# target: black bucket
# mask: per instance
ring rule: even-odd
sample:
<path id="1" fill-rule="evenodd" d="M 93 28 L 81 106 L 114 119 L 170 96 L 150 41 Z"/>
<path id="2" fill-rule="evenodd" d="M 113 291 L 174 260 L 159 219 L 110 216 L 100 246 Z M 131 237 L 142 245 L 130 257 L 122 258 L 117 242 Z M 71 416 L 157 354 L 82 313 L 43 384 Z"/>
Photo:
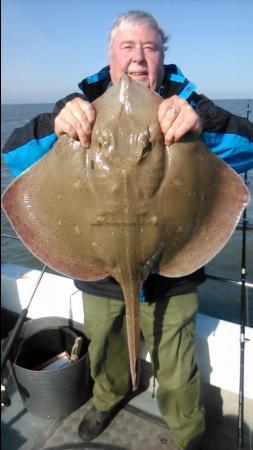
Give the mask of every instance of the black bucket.
<path id="1" fill-rule="evenodd" d="M 60 418 L 67 415 L 78 408 L 87 401 L 91 394 L 91 389 L 92 385 L 90 376 L 88 356 L 88 340 L 80 330 L 69 325 L 69 319 L 53 317 L 33 319 L 24 323 L 15 348 L 19 348 L 20 343 L 22 344 L 21 351 L 19 350 L 18 358 L 15 360 L 16 349 L 10 357 L 11 362 L 15 361 L 14 365 L 14 374 L 20 394 L 27 409 L 33 413 L 43 417 Z M 78 361 L 71 363 L 65 355 L 70 355 L 77 337 L 82 336 L 82 342 Z M 56 355 L 58 355 L 58 362 L 66 361 L 65 366 L 60 367 L 49 365 L 46 368 L 46 362 L 57 360 Z"/>

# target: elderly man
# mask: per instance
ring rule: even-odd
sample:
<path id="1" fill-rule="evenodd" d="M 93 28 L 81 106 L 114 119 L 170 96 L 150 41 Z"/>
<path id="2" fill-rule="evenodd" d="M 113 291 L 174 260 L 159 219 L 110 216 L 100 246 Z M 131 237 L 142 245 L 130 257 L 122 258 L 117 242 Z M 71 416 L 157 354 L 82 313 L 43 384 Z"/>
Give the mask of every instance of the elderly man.
<path id="1" fill-rule="evenodd" d="M 72 94 L 57 104 L 53 114 L 42 114 L 23 128 L 15 130 L 4 147 L 4 158 L 15 176 L 48 151 L 59 136 L 65 133 L 80 141 L 83 147 L 89 147 L 93 125 L 96 119 L 95 111 L 91 102 L 118 81 L 125 72 L 134 80 L 156 91 L 164 98 L 159 107 L 158 118 L 166 145 L 178 141 L 188 130 L 200 134 L 209 148 L 239 172 L 245 171 L 253 166 L 253 126 L 246 120 L 235 116 L 217 107 L 205 97 L 196 93 L 194 85 L 186 79 L 175 65 L 164 65 L 164 54 L 166 47 L 167 37 L 152 15 L 141 11 L 131 11 L 118 18 L 111 28 L 109 44 L 109 65 L 96 74 L 83 80 L 79 85 L 83 94 Z M 151 355 L 155 373 L 159 383 L 157 399 L 161 414 L 170 429 L 175 441 L 180 449 L 201 448 L 205 427 L 203 410 L 200 400 L 200 379 L 194 356 L 194 321 L 198 306 L 196 288 L 205 278 L 203 268 L 190 275 L 174 279 L 151 273 L 144 283 L 140 312 L 142 332 Z M 128 397 L 130 390 L 129 367 L 123 294 L 120 287 L 112 277 L 100 281 L 86 282 L 75 281 L 76 286 L 84 292 L 85 332 L 90 340 L 89 353 L 91 365 L 91 374 L 94 381 L 93 396 L 93 405 L 79 425 L 79 435 L 85 441 L 91 440 L 103 431 Z"/>
<path id="2" fill-rule="evenodd" d="M 110 67 L 109 71 L 112 84 L 118 83 L 123 74 L 127 73 L 132 79 L 156 91 L 161 91 L 165 73 L 164 60 L 164 46 L 167 39 L 164 33 L 158 28 L 153 28 L 152 20 L 147 18 L 134 21 L 134 16 L 129 15 L 123 20 L 116 22 L 112 30 L 109 46 L 110 63 Z M 160 106 L 158 117 L 167 145 L 183 136 L 187 131 L 191 130 L 199 134 L 202 130 L 202 121 L 200 117 L 184 98 L 175 95 L 170 98 L 163 101 Z M 67 103 L 55 120 L 55 131 L 58 136 L 64 133 L 71 135 L 74 139 L 79 139 L 84 147 L 89 146 L 91 132 L 95 119 L 95 111 L 91 103 L 80 98 L 76 98 Z"/>

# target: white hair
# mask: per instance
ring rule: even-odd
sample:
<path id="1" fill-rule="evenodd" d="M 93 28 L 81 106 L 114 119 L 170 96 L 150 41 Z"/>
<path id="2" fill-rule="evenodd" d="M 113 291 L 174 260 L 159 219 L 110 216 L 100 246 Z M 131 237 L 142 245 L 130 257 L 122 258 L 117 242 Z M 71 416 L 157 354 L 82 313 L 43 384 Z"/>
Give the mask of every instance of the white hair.
<path id="1" fill-rule="evenodd" d="M 159 25 L 158 22 L 154 16 L 144 11 L 134 10 L 122 14 L 117 17 L 109 31 L 109 36 L 108 49 L 110 55 L 111 46 L 117 30 L 118 28 L 124 29 L 128 25 L 132 25 L 143 24 L 150 28 L 155 29 L 160 35 L 163 47 L 163 52 L 165 52 L 168 48 L 165 44 L 168 42 L 169 36 Z"/>

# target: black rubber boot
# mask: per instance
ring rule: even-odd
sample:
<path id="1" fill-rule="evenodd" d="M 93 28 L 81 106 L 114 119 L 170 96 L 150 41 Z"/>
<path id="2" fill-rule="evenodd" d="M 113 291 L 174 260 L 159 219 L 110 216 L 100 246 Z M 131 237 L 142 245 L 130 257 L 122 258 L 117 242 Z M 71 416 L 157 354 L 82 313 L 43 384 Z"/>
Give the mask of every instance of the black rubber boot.
<path id="1" fill-rule="evenodd" d="M 99 411 L 93 406 L 89 409 L 83 418 L 79 426 L 78 434 L 80 438 L 84 441 L 88 442 L 92 440 L 100 434 L 109 424 L 123 405 L 118 405 L 109 410 L 104 412 Z"/>

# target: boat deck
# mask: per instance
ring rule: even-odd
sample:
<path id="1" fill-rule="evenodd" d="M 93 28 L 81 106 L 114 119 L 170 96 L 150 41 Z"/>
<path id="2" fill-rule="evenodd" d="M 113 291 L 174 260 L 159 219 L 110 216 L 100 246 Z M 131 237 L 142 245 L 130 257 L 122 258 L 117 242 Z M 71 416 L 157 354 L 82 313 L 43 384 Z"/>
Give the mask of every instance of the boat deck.
<path id="1" fill-rule="evenodd" d="M 149 389 L 139 394 L 130 401 L 118 414 L 103 433 L 90 443 L 83 443 L 80 439 L 77 432 L 79 424 L 85 412 L 91 403 L 91 398 L 78 409 L 66 417 L 58 420 L 38 416 L 28 411 L 25 407 L 16 386 L 15 381 L 12 380 L 8 389 L 8 393 L 11 398 L 11 406 L 2 408 L 1 430 L 1 450 L 86 450 L 90 449 L 97 450 L 178 450 L 171 438 L 169 430 L 163 423 L 160 417 L 156 402 Z M 237 417 L 230 415 L 222 415 L 217 413 L 215 418 L 208 415 L 210 411 L 207 410 L 208 443 L 205 450 L 237 450 Z M 244 436 L 244 450 L 253 450 L 250 430 L 246 426 Z M 214 397 L 216 392 L 209 392 L 209 396 Z"/>
<path id="2" fill-rule="evenodd" d="M 13 382 L 10 390 L 11 402 L 10 407 L 5 407 L 2 412 L 1 429 L 2 427 L 1 440 L 1 450 L 64 450 L 71 449 L 80 450 L 90 449 L 99 450 L 124 450 L 128 449 L 135 450 L 145 449 L 150 450 L 177 450 L 171 439 L 168 428 L 163 424 L 159 418 L 145 413 L 131 404 L 122 409 L 103 433 L 90 443 L 83 443 L 80 439 L 77 432 L 79 424 L 85 412 L 91 404 L 91 399 L 71 414 L 66 417 L 59 420 L 41 417 L 35 415 L 25 409 L 20 395 L 16 388 Z"/>

